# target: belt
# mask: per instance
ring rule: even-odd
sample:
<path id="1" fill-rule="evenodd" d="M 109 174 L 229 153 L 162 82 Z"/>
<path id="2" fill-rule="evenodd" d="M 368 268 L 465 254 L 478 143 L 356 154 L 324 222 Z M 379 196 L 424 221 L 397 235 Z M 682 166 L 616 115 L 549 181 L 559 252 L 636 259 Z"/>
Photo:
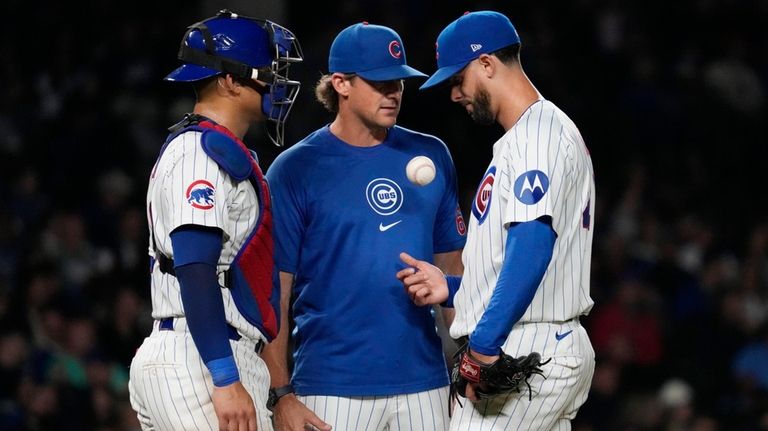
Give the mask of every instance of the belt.
<path id="1" fill-rule="evenodd" d="M 174 329 L 173 323 L 175 318 L 171 317 L 159 319 L 159 330 L 166 330 L 173 331 Z M 242 337 L 235 327 L 228 323 L 227 322 L 228 338 L 234 341 L 239 341 Z M 265 345 L 265 342 L 262 338 L 256 341 L 255 351 L 258 355 L 261 353 Z"/>

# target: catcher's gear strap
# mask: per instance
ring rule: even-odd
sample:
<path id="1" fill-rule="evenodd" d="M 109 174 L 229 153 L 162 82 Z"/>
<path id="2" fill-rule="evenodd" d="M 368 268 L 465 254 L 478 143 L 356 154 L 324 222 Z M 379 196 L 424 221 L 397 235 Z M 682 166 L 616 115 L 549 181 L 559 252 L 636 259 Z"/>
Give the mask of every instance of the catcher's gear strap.
<path id="1" fill-rule="evenodd" d="M 174 268 L 175 264 L 173 259 L 167 257 L 155 249 L 157 263 L 160 270 L 163 274 L 168 274 L 175 277 L 176 273 Z"/>
<path id="2" fill-rule="evenodd" d="M 244 63 L 210 54 L 182 44 L 179 53 L 178 58 L 185 62 L 198 65 L 235 76 L 242 79 L 254 79 L 271 85 L 274 81 L 274 75 L 270 67 L 254 68 Z"/>

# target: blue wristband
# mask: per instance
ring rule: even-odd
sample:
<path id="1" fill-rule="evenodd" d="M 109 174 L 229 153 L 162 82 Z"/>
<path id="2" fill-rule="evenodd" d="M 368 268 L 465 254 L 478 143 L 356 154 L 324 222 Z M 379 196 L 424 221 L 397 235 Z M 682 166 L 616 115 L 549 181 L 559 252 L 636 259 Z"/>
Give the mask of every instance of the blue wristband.
<path id="1" fill-rule="evenodd" d="M 449 292 L 448 299 L 439 305 L 446 307 L 452 308 L 454 307 L 453 302 L 455 295 L 459 289 L 461 284 L 462 277 L 460 276 L 446 275 L 446 279 L 447 285 Z"/>
<path id="2" fill-rule="evenodd" d="M 222 387 L 239 381 L 239 375 L 236 363 L 233 356 L 226 357 L 209 361 L 205 364 L 211 374 L 214 385 L 218 387 Z"/>

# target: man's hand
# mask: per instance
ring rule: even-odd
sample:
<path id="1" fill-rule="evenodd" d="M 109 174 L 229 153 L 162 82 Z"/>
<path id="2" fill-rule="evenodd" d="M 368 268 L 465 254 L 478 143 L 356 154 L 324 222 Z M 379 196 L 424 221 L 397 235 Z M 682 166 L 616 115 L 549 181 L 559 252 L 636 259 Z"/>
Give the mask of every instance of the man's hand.
<path id="1" fill-rule="evenodd" d="M 435 266 L 427 262 L 418 260 L 404 252 L 400 254 L 400 259 L 409 267 L 399 271 L 396 275 L 399 280 L 403 283 L 406 292 L 415 304 L 419 306 L 427 305 L 440 304 L 448 299 L 449 292 L 445 276 L 441 270 Z"/>
<path id="2" fill-rule="evenodd" d="M 307 425 L 312 425 L 316 429 L 323 431 L 331 431 L 331 426 L 320 419 L 315 414 L 296 398 L 294 394 L 289 394 L 280 398 L 273 409 L 274 417 L 275 431 L 305 431 Z"/>
<path id="3" fill-rule="evenodd" d="M 479 362 L 490 365 L 497 361 L 500 357 L 499 355 L 495 355 L 491 356 L 478 353 L 471 349 L 469 349 L 470 354 Z M 475 389 L 477 386 L 481 390 L 485 389 L 481 385 L 472 382 L 468 382 L 466 389 L 466 397 L 473 402 L 477 402 L 481 399 L 477 395 Z"/>
<path id="4" fill-rule="evenodd" d="M 534 352 L 515 358 L 499 350 L 500 355 L 483 355 L 469 349 L 466 342 L 455 354 L 456 362 L 451 372 L 451 400 L 458 400 L 458 396 L 466 397 L 474 402 L 513 392 L 521 393 L 523 384 L 528 388 L 529 399 L 533 396 L 529 380 L 535 373 L 545 378 L 542 366 L 547 364 L 552 359 L 542 362 L 540 353 Z"/>
<path id="5" fill-rule="evenodd" d="M 214 387 L 212 395 L 212 401 L 219 423 L 219 429 L 222 431 L 240 431 L 244 430 L 253 431 L 257 431 L 257 423 L 256 412 L 253 400 L 239 381 L 223 387 Z"/>

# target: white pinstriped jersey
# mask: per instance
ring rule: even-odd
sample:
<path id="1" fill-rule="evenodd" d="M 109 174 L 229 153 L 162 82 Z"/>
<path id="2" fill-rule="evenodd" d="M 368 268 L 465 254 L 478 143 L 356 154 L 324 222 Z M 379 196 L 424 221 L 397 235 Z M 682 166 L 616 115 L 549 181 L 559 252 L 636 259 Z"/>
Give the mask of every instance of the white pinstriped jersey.
<path id="1" fill-rule="evenodd" d="M 454 299 L 456 315 L 450 331 L 454 339 L 471 334 L 488 305 L 503 263 L 508 226 L 512 223 L 530 221 L 543 216 L 551 216 L 553 228 L 557 235 L 551 261 L 531 303 L 519 322 L 562 322 L 589 312 L 593 304 L 589 289 L 595 189 L 591 159 L 579 131 L 571 120 L 550 101 L 540 100 L 530 106 L 511 129 L 494 144 L 492 160 L 475 196 L 466 244 L 463 253 L 464 272 L 461 285 Z"/>
<path id="2" fill-rule="evenodd" d="M 156 164 L 149 181 L 147 198 L 148 218 L 150 225 L 149 255 L 155 258 L 154 243 L 158 251 L 172 259 L 173 255 L 170 233 L 179 226 L 192 224 L 202 226 L 220 228 L 223 232 L 223 244 L 217 270 L 223 285 L 223 273 L 227 270 L 258 220 L 259 210 L 256 192 L 249 181 L 236 182 L 212 159 L 205 152 L 200 144 L 201 132 L 187 131 L 174 138 L 168 145 Z M 152 315 L 155 319 L 184 316 L 179 285 L 175 277 L 161 272 L 155 263 L 151 273 Z M 226 320 L 242 334 L 253 339 L 265 338 L 260 331 L 248 322 L 238 311 L 229 289 L 221 288 Z"/>

